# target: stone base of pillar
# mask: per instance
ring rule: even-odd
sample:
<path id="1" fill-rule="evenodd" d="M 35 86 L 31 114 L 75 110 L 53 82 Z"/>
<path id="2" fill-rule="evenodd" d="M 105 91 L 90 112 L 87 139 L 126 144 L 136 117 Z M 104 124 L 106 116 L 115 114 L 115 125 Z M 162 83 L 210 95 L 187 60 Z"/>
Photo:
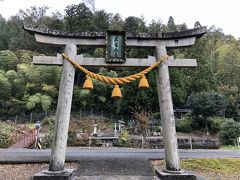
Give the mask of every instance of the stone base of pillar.
<path id="1" fill-rule="evenodd" d="M 38 173 L 33 176 L 33 180 L 47 180 L 45 179 L 50 180 L 72 180 L 73 174 L 75 170 L 76 169 L 65 169 L 61 171 L 51 171 L 45 170 Z"/>
<path id="2" fill-rule="evenodd" d="M 174 172 L 174 170 L 172 173 L 164 171 L 157 167 L 155 167 L 155 171 L 158 176 L 161 180 L 195 180 L 198 178 L 195 175 L 190 172 L 186 171 L 181 171 L 177 172 L 179 171 Z"/>

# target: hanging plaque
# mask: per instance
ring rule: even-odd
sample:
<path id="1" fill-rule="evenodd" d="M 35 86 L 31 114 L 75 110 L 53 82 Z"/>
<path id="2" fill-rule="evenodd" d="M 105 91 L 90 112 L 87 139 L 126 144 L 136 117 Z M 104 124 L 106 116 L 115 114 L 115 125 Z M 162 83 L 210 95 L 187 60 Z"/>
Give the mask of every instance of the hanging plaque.
<path id="1" fill-rule="evenodd" d="M 125 54 L 125 41 L 126 33 L 123 31 L 107 31 L 107 35 L 106 36 L 107 40 L 106 53 L 106 63 L 124 63 L 126 59 Z"/>

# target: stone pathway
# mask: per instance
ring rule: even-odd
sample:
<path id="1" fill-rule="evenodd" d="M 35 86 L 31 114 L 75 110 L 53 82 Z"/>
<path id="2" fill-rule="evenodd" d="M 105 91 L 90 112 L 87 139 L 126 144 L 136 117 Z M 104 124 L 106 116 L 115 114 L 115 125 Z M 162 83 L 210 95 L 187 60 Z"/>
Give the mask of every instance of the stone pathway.
<path id="1" fill-rule="evenodd" d="M 155 177 L 154 176 L 154 170 L 152 166 L 149 161 L 150 160 L 144 159 L 84 159 L 80 160 L 79 161 L 79 166 L 74 175 L 74 180 L 152 180 L 157 178 Z"/>

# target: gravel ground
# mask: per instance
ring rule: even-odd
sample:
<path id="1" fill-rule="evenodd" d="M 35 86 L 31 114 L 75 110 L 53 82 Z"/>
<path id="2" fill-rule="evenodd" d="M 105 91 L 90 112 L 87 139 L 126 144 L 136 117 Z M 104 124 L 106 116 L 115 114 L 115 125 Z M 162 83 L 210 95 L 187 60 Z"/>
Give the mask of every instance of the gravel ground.
<path id="1" fill-rule="evenodd" d="M 44 163 L 45 164 L 0 164 L 0 180 L 25 180 L 32 179 L 33 175 L 43 170 L 47 170 L 48 168 L 48 164 Z M 65 166 L 67 168 L 77 168 L 78 164 L 76 163 L 66 163 Z"/>
<path id="2" fill-rule="evenodd" d="M 0 180 L 25 180 L 32 179 L 33 175 L 43 170 L 47 170 L 48 168 L 48 164 L 46 163 L 42 163 L 40 164 L 0 164 Z M 191 171 L 195 174 L 206 178 L 206 180 L 240 180 L 240 175 L 236 173 L 237 174 L 224 174 L 217 172 L 204 172 L 197 170 L 192 170 L 188 169 Z M 64 167 L 69 168 L 75 169 L 78 167 L 78 163 L 66 163 Z M 153 165 L 161 166 L 162 169 L 165 169 L 163 161 L 151 161 Z"/>

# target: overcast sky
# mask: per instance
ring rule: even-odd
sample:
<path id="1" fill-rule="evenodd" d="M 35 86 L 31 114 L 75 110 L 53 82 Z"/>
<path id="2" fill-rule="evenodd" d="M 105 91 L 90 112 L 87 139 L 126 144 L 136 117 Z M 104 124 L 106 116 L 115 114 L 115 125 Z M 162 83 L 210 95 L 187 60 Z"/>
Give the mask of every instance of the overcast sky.
<path id="1" fill-rule="evenodd" d="M 176 24 L 182 23 L 186 23 L 189 28 L 193 28 L 194 22 L 199 20 L 202 25 L 210 27 L 211 25 L 215 25 L 216 28 L 221 28 L 225 34 L 229 34 L 233 35 L 238 39 L 240 36 L 240 23 L 239 19 L 240 15 L 240 0 L 95 0 L 95 7 L 97 10 L 104 9 L 106 12 L 117 13 L 117 12 L 121 14 L 123 18 L 130 16 L 135 16 L 140 17 L 142 14 L 145 18 L 147 23 L 151 22 L 152 19 L 161 19 L 163 23 L 167 23 L 169 16 L 173 16 Z M 24 9 L 33 5 L 40 6 L 47 5 L 51 8 L 48 12 L 58 10 L 63 13 L 66 6 L 72 4 L 79 4 L 82 0 L 0 0 L 0 13 L 3 17 L 8 18 L 12 15 L 15 15 L 19 9 Z"/>

